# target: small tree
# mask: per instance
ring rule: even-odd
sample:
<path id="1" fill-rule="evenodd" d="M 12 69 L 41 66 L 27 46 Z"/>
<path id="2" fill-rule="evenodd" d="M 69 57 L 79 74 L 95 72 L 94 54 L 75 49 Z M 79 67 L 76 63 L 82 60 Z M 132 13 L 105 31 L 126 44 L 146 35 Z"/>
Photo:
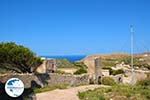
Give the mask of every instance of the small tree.
<path id="1" fill-rule="evenodd" d="M 34 71 L 41 63 L 42 65 L 42 61 L 39 57 L 35 56 L 35 55 L 32 51 L 25 47 L 20 45 L 16 45 L 15 43 L 11 42 L 9 43 L 0 43 L 0 61 L 1 67 L 2 67 L 9 70 L 13 70 L 17 72 L 23 72 L 23 73 L 27 72 L 31 73 L 30 72 L 34 72 Z M 31 71 L 31 68 L 33 69 L 35 69 Z"/>

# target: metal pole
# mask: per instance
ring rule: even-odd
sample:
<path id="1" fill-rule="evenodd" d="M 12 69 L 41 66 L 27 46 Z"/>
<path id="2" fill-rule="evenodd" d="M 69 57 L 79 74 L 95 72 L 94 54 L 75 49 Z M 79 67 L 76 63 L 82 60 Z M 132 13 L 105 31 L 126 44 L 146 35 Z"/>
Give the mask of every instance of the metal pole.
<path id="1" fill-rule="evenodd" d="M 131 30 L 131 84 L 134 84 L 134 67 L 133 62 L 134 58 L 133 60 L 134 47 L 134 34 L 133 25 L 130 26 Z"/>

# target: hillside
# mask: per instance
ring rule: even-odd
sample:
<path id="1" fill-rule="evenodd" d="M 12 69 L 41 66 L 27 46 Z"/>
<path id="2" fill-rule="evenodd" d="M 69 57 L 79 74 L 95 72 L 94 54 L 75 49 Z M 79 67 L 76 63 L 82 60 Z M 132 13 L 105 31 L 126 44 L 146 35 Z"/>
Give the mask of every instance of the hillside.
<path id="1" fill-rule="evenodd" d="M 131 59 L 130 54 L 122 53 L 113 53 L 111 54 L 98 54 L 90 55 L 81 60 L 81 62 L 83 62 L 88 68 L 88 73 L 92 73 L 90 74 L 94 73 L 94 59 L 97 58 L 101 58 L 101 62 L 100 63 L 103 69 L 104 68 L 114 67 L 118 64 L 121 64 L 123 61 L 126 65 L 130 65 L 131 61 L 129 60 Z M 136 67 L 138 69 L 146 70 L 150 70 L 150 54 L 148 51 L 147 53 L 135 54 L 134 55 L 134 67 Z"/>

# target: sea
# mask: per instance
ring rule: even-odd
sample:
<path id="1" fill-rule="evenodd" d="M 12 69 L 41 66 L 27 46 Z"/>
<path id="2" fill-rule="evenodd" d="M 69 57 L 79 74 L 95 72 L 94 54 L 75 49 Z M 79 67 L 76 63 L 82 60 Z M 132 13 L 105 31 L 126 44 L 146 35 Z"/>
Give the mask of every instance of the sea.
<path id="1" fill-rule="evenodd" d="M 61 59 L 65 59 L 71 62 L 75 62 L 80 60 L 86 57 L 86 55 L 62 55 L 64 56 L 60 55 L 62 56 L 42 56 L 40 57 L 50 58 Z"/>

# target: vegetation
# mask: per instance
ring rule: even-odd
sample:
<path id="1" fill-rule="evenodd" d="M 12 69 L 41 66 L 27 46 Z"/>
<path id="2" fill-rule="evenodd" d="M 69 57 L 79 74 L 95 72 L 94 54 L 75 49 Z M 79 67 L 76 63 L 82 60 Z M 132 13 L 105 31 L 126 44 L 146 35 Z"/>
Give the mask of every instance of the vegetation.
<path id="1" fill-rule="evenodd" d="M 142 86 L 149 86 L 150 88 L 150 78 L 146 78 L 146 79 L 138 81 L 136 84 Z"/>
<path id="2" fill-rule="evenodd" d="M 107 85 L 111 85 L 111 86 L 116 84 L 116 83 L 113 78 L 109 77 L 103 77 L 102 80 L 102 84 Z"/>
<path id="3" fill-rule="evenodd" d="M 89 90 L 85 92 L 79 92 L 78 95 L 80 99 L 81 100 L 111 100 L 109 99 L 116 100 L 150 100 L 150 79 L 143 79 L 145 80 L 138 81 L 136 85 L 122 84 L 116 84 L 110 87 L 103 87 L 92 90 Z"/>
<path id="4" fill-rule="evenodd" d="M 133 60 L 134 66 L 134 67 L 143 68 L 148 68 L 146 69 L 150 70 L 150 66 L 147 62 L 146 58 L 145 58 L 141 56 L 134 56 L 134 62 Z M 119 59 L 118 58 L 119 63 L 124 62 L 125 64 L 130 65 L 131 63 L 131 57 L 129 56 L 125 56 L 127 57 L 123 57 Z M 141 59 L 143 60 L 140 60 Z"/>
<path id="5" fill-rule="evenodd" d="M 86 68 L 88 67 L 82 62 L 76 62 L 72 64 L 75 64 L 73 65 L 79 68 L 87 69 Z"/>
<path id="6" fill-rule="evenodd" d="M 110 56 L 105 58 L 101 58 L 101 66 L 103 66 L 103 68 L 110 68 L 116 66 L 116 64 L 122 64 L 120 63 L 124 62 L 124 64 L 129 65 L 131 64 L 131 56 L 129 55 L 117 56 L 116 54 L 116 57 Z M 135 69 L 137 68 L 138 69 L 145 69 L 150 70 L 150 65 L 148 64 L 149 60 L 149 58 L 145 57 L 141 54 L 137 55 L 134 55 L 134 62 L 133 60 Z"/>
<path id="7" fill-rule="evenodd" d="M 150 87 L 144 88 L 140 86 L 124 85 L 115 85 L 111 87 L 99 88 L 94 90 L 90 90 L 85 92 L 80 93 L 79 91 L 78 95 L 80 99 L 81 100 L 111 100 L 109 99 L 116 100 L 148 100 L 150 99 L 150 95 L 149 90 L 150 92 Z"/>
<path id="8" fill-rule="evenodd" d="M 0 75 L 3 74 L 4 74 L 8 71 L 6 69 L 0 68 Z"/>
<path id="9" fill-rule="evenodd" d="M 53 85 L 49 85 L 47 86 L 46 86 L 42 88 L 35 88 L 33 89 L 34 93 L 40 93 L 53 90 L 58 89 L 66 89 L 67 87 L 67 85 L 57 85 L 53 86 L 55 85 L 51 86 Z"/>
<path id="10" fill-rule="evenodd" d="M 87 73 L 87 69 L 86 71 L 87 68 L 88 67 L 81 62 L 77 62 L 73 64 L 79 68 L 76 72 L 74 72 L 75 75 L 79 75 L 82 74 Z"/>
<path id="11" fill-rule="evenodd" d="M 57 67 L 60 68 L 77 68 L 74 64 L 65 59 L 59 60 L 61 59 L 57 59 Z"/>
<path id="12" fill-rule="evenodd" d="M 125 56 L 117 59 L 119 63 L 124 62 L 126 64 L 131 64 L 131 57 L 129 56 Z"/>
<path id="13" fill-rule="evenodd" d="M 63 59 L 65 60 L 57 60 L 57 67 L 60 68 L 74 68 L 79 69 L 75 72 L 74 73 L 75 75 L 79 75 L 82 74 L 87 73 L 87 69 L 86 71 L 87 67 L 86 64 L 85 66 L 83 62 L 74 62 L 74 63 L 67 61 L 69 60 Z M 58 70 L 57 73 L 62 74 L 68 74 L 62 71 Z"/>
<path id="14" fill-rule="evenodd" d="M 68 74 L 65 72 L 60 70 L 56 70 L 56 73 L 61 74 Z"/>
<path id="15" fill-rule="evenodd" d="M 21 73 L 24 72 L 22 73 L 30 72 L 28 73 L 32 72 L 36 71 L 35 70 L 42 62 L 40 58 L 36 56 L 35 55 L 32 51 L 25 47 L 20 45 L 16 45 L 15 43 L 11 42 L 9 43 L 0 43 L 0 65 L 1 69 L 9 70 Z"/>
<path id="16" fill-rule="evenodd" d="M 36 96 L 32 88 L 25 88 L 25 89 L 22 95 L 23 97 L 23 99 L 18 99 L 21 100 L 32 100 L 33 98 L 33 100 L 37 97 Z"/>
<path id="17" fill-rule="evenodd" d="M 83 68 L 78 69 L 75 73 L 74 71 L 74 74 L 77 75 L 83 74 L 88 72 Z"/>
<path id="18" fill-rule="evenodd" d="M 150 69 L 150 65 L 146 64 L 144 67 L 148 69 L 149 71 Z"/>
<path id="19" fill-rule="evenodd" d="M 108 67 L 112 67 L 116 66 L 116 65 L 115 61 L 109 61 L 108 59 L 108 62 L 105 58 L 105 60 L 102 60 L 101 64 L 102 62 L 102 66 Z"/>
<path id="20" fill-rule="evenodd" d="M 109 70 L 110 75 L 114 75 L 123 74 L 125 73 L 122 69 L 114 70 L 110 67 L 106 67 L 102 69 L 106 69 Z"/>
<path id="21" fill-rule="evenodd" d="M 60 68 L 87 68 L 86 64 L 85 66 L 83 62 L 74 62 L 74 63 L 67 61 L 69 60 L 63 59 L 57 59 L 57 67 Z"/>
<path id="22" fill-rule="evenodd" d="M 110 75 L 113 75 L 124 74 L 124 71 L 121 69 L 117 69 L 119 70 L 110 70 Z"/>

